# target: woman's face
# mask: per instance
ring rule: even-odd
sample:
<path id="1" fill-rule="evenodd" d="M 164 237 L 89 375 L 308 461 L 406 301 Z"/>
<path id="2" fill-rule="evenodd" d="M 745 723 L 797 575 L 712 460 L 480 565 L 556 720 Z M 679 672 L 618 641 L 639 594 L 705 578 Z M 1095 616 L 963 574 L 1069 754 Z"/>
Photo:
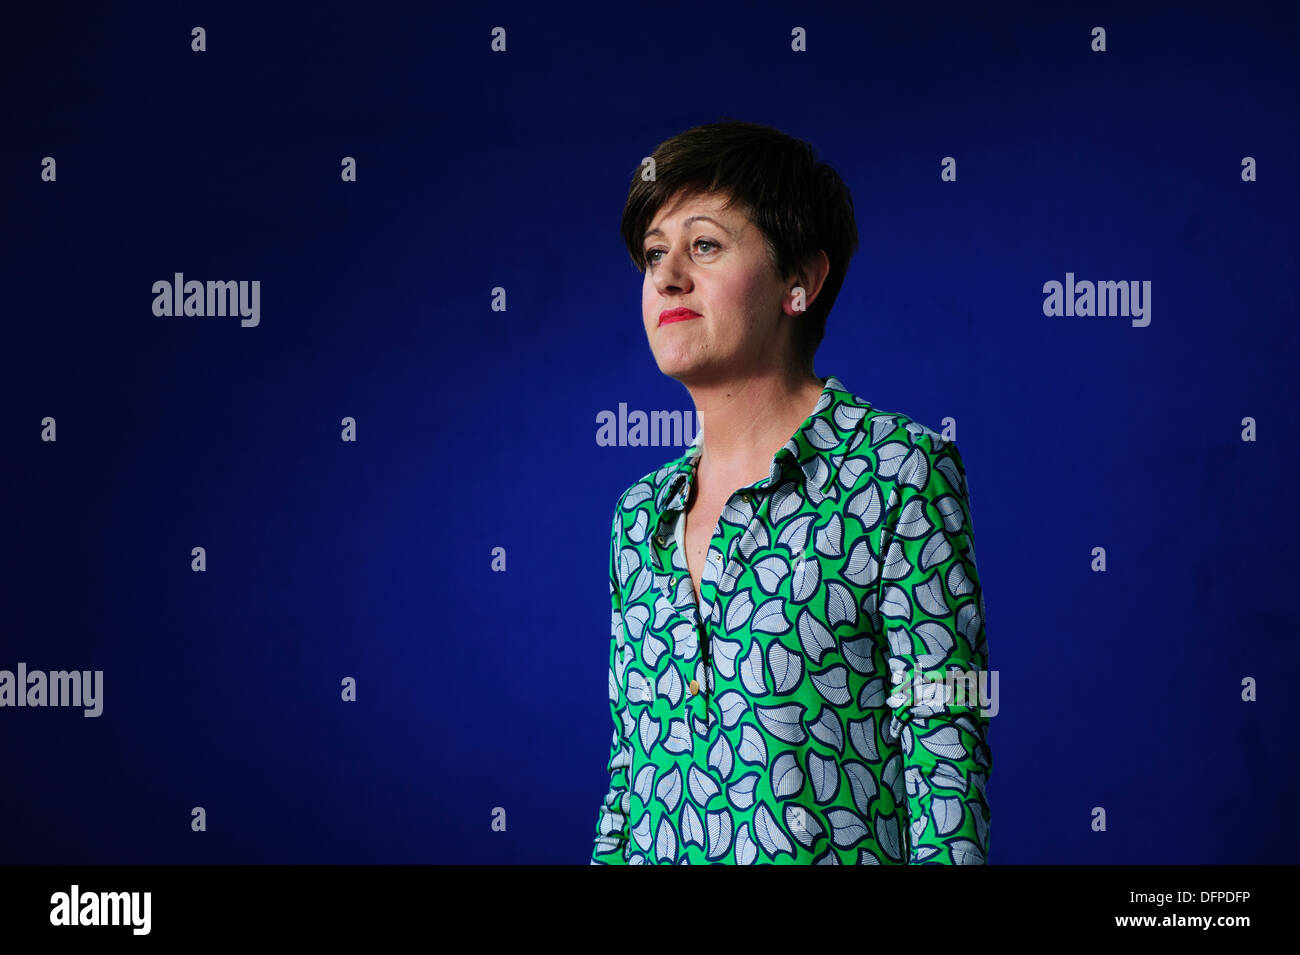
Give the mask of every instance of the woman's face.
<path id="1" fill-rule="evenodd" d="M 657 212 L 644 239 L 646 262 L 642 301 L 643 320 L 652 352 L 662 372 L 686 385 L 723 381 L 784 367 L 790 354 L 792 313 L 782 310 L 785 288 L 767 252 L 762 233 L 737 206 L 724 211 L 725 195 L 688 198 L 677 196 Z M 697 316 L 675 321 L 661 313 L 677 308 L 691 309 Z"/>

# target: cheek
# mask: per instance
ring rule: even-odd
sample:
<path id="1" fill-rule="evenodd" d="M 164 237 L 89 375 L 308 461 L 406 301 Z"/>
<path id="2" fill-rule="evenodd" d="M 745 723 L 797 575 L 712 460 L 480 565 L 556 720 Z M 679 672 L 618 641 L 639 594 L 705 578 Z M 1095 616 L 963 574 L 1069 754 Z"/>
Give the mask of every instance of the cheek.
<path id="1" fill-rule="evenodd" d="M 643 319 L 648 323 L 653 300 L 656 296 L 656 292 L 647 272 L 646 278 L 643 280 L 641 304 Z"/>
<path id="2" fill-rule="evenodd" d="M 712 297 L 723 305 L 730 314 L 743 315 L 749 312 L 754 304 L 758 302 L 763 292 L 762 284 L 759 276 L 743 273 L 720 277 L 711 290 Z"/>
<path id="3" fill-rule="evenodd" d="M 743 287 L 737 290 L 737 294 L 744 297 L 746 301 L 754 305 L 770 301 L 773 292 L 771 280 L 765 275 L 758 273 L 751 273 L 744 276 Z"/>

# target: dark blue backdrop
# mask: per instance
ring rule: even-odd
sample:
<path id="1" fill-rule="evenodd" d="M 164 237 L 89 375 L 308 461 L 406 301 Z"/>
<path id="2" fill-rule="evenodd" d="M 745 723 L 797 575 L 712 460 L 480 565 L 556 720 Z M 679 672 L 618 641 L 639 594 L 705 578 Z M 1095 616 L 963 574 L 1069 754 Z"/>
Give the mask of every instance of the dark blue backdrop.
<path id="1" fill-rule="evenodd" d="M 724 116 L 770 124 L 811 142 L 853 189 L 861 240 L 816 364 L 868 400 L 937 428 L 951 416 L 966 466 L 1000 710 L 992 722 L 990 863 L 1288 862 L 1297 774 L 1287 696 L 1297 663 L 1291 481 L 1296 472 L 1296 18 L 1265 7 L 965 11 L 763 4 L 410 8 L 320 3 L 289 13 L 261 3 L 72 6 L 5 11 L 0 199 L 4 280 L 2 668 L 103 670 L 103 715 L 53 708 L 0 708 L 0 862 L 587 862 L 607 778 L 608 530 L 619 492 L 681 449 L 597 446 L 599 410 L 691 408 L 687 392 L 657 371 L 640 322 L 640 282 L 616 231 L 631 173 L 661 139 Z M 1043 283 L 1077 279 L 1151 281 L 1151 322 L 1043 315 Z M 153 315 L 153 282 L 186 279 L 261 281 L 260 321 Z M 792 28 L 807 28 L 808 53 L 790 51 Z M 356 157 L 358 181 L 340 181 L 342 157 Z M 206 27 L 207 52 L 190 51 L 193 26 Z M 958 181 L 940 181 L 943 156 L 956 158 Z M 1093 26 L 1107 29 L 1107 52 L 1090 50 Z M 191 571 L 191 548 L 206 548 L 207 571 Z M 508 53 L 489 49 L 496 26 L 505 27 Z M 357 679 L 357 702 L 341 701 L 343 678 Z M 1241 180 L 1244 156 L 1258 161 L 1258 181 Z M 57 160 L 57 182 L 40 180 L 44 157 Z M 1258 701 L 1241 700 L 1244 678 L 1258 679 Z M 194 806 L 207 810 L 207 831 L 190 830 Z M 1258 441 L 1242 441 L 1242 418 L 1256 419 Z M 1096 546 L 1107 549 L 1106 573 L 1090 569 Z M 343 418 L 355 418 L 357 441 L 340 440 Z"/>

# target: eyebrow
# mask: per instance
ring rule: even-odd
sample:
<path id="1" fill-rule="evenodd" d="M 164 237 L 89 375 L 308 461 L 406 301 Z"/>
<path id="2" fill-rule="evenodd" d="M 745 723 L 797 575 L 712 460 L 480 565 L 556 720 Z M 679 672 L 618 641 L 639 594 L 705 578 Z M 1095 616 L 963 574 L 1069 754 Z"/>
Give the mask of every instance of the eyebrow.
<path id="1" fill-rule="evenodd" d="M 682 230 L 688 229 L 691 224 L 698 220 L 705 220 L 713 223 L 723 230 L 734 239 L 734 233 L 720 222 L 710 216 L 704 215 L 695 215 L 689 217 L 682 222 Z M 662 229 L 655 227 L 647 231 L 643 236 L 643 242 L 653 235 L 665 235 Z"/>

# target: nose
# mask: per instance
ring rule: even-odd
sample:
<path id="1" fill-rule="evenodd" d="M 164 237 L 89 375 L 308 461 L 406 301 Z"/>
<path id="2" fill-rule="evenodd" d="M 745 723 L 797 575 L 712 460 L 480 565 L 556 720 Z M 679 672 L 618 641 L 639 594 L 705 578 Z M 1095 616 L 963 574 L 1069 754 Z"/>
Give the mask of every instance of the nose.
<path id="1" fill-rule="evenodd" d="M 668 251 L 662 255 L 655 267 L 654 274 L 654 282 L 656 289 L 662 293 L 688 291 L 692 286 L 689 272 L 690 258 L 686 251 L 678 247 Z"/>

